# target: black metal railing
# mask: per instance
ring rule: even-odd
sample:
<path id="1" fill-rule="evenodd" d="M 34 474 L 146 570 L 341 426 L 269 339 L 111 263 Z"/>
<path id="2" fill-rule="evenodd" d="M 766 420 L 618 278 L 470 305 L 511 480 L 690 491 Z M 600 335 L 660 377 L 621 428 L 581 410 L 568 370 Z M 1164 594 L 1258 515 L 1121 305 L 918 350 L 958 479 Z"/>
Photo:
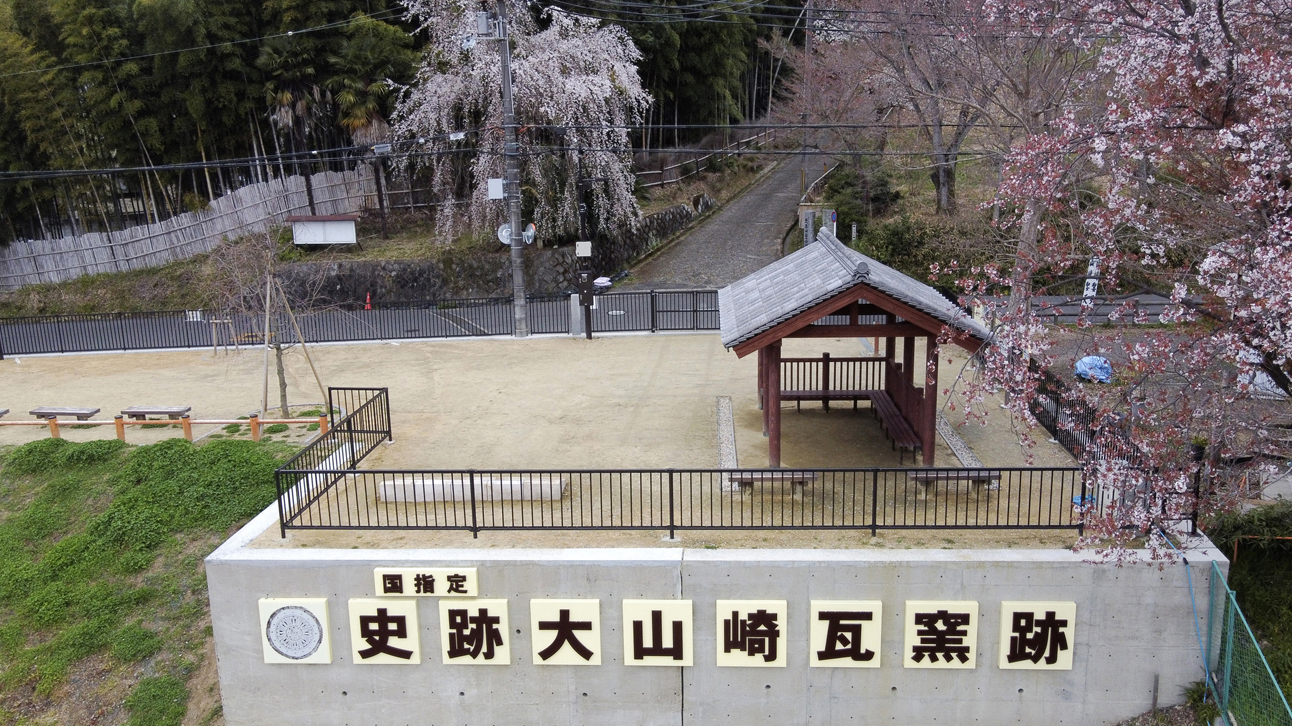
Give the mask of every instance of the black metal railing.
<path id="1" fill-rule="evenodd" d="M 280 522 L 287 523 L 293 511 L 302 511 L 327 498 L 347 471 L 351 471 L 381 443 L 394 440 L 391 429 L 388 388 L 343 388 L 329 387 L 329 431 L 317 438 L 288 460 L 275 474 Z"/>
<path id="2" fill-rule="evenodd" d="M 1084 461 L 1093 456 L 1104 459 L 1117 458 L 1137 467 L 1142 466 L 1143 454 L 1126 433 L 1123 423 L 1106 413 L 1102 413 L 1083 396 L 1048 370 L 1041 369 L 1033 360 L 1031 371 L 1039 376 L 1036 394 L 1029 403 L 1029 409 L 1043 427 L 1077 460 Z"/>
<path id="3" fill-rule="evenodd" d="M 282 532 L 291 529 L 395 529 L 487 531 L 492 530 L 718 530 L 785 529 L 848 530 L 917 529 L 1082 529 L 1088 494 L 1079 468 L 724 470 L 400 470 L 357 470 L 340 467 L 308 467 L 294 461 L 277 471 Z"/>
<path id="4" fill-rule="evenodd" d="M 194 310 L 0 318 L 0 358 L 13 355 L 217 347 L 256 346 L 264 344 L 264 314 Z M 513 335 L 515 321 L 511 298 L 500 297 L 409 302 L 379 305 L 371 309 L 329 309 L 296 314 L 301 336 L 285 314 L 271 316 L 271 342 L 298 343 L 300 336 L 310 343 Z M 719 330 L 716 290 L 599 294 L 593 318 L 593 332 Z M 529 297 L 527 308 L 532 333 L 570 333 L 570 297 L 566 295 L 537 295 Z"/>

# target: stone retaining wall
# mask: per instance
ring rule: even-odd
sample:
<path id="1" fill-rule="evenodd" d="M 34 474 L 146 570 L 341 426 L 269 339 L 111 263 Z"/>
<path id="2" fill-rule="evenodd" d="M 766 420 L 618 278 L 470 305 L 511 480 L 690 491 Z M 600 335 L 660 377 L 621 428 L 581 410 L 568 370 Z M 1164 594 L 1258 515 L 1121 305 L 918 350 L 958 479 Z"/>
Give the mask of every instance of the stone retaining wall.
<path id="1" fill-rule="evenodd" d="M 498 252 L 448 255 L 438 260 L 363 260 L 332 262 L 303 262 L 283 266 L 279 276 L 288 294 L 300 301 L 310 300 L 322 304 L 362 304 L 370 294 L 373 303 L 458 298 L 500 297 L 511 295 L 510 259 L 507 250 L 500 246 Z M 679 204 L 644 217 L 629 231 L 595 240 L 593 266 L 598 275 L 613 275 L 651 252 L 717 205 L 706 193 L 695 197 L 690 204 Z M 532 294 L 557 294 L 573 289 L 578 265 L 572 245 L 545 249 L 527 249 L 525 256 L 527 290 Z"/>

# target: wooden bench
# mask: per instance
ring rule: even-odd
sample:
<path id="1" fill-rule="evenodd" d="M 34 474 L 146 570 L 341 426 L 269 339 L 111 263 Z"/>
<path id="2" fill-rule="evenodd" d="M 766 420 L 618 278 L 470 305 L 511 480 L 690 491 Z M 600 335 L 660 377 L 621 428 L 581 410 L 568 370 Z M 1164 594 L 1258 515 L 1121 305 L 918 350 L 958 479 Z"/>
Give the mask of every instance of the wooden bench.
<path id="1" fill-rule="evenodd" d="M 47 419 L 59 417 L 74 417 L 78 420 L 86 420 L 99 412 L 100 408 L 85 408 L 71 407 L 46 406 L 33 409 L 28 413 L 39 419 Z"/>
<path id="2" fill-rule="evenodd" d="M 793 391 L 782 391 L 780 399 L 795 401 L 797 406 L 801 410 L 802 401 L 820 401 L 828 411 L 828 401 L 853 401 L 855 410 L 859 401 L 872 399 L 873 394 L 883 392 L 868 390 L 795 390 Z"/>
<path id="3" fill-rule="evenodd" d="M 166 416 L 172 420 L 178 420 L 191 411 L 191 406 L 134 406 L 120 411 L 122 415 L 135 420 L 146 420 L 149 415 Z"/>
<path id="4" fill-rule="evenodd" d="M 901 413 L 896 404 L 886 392 L 880 391 L 872 391 L 871 403 L 872 409 L 878 417 L 883 428 L 893 444 L 893 448 L 899 451 L 899 462 L 904 460 L 904 454 L 906 450 L 911 450 L 913 457 L 917 450 L 922 450 L 922 442 L 907 420 Z"/>
<path id="5" fill-rule="evenodd" d="M 818 473 L 809 471 L 781 470 L 773 471 L 747 471 L 733 472 L 728 475 L 728 481 L 739 486 L 742 494 L 752 493 L 754 483 L 776 483 L 787 482 L 794 488 L 793 495 L 800 498 L 803 494 L 806 486 L 809 482 L 815 482 L 818 478 Z"/>
<path id="6" fill-rule="evenodd" d="M 940 470 L 924 469 L 908 471 L 908 478 L 921 486 L 921 496 L 926 496 L 930 486 L 938 482 L 956 483 L 963 482 L 969 482 L 977 492 L 984 486 L 998 489 L 1001 476 L 1000 470 L 982 469 Z"/>

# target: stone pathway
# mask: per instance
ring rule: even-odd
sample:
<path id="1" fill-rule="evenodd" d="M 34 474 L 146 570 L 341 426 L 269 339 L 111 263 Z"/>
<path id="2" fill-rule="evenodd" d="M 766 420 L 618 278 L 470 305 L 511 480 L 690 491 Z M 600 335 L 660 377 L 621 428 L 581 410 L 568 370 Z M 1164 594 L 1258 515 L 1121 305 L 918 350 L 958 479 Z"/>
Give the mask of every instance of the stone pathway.
<path id="1" fill-rule="evenodd" d="M 787 160 L 771 171 L 754 186 L 668 248 L 632 270 L 632 276 L 614 289 L 626 291 L 660 289 L 720 288 L 763 267 L 781 256 L 781 242 L 786 229 L 794 222 L 800 193 L 800 165 Z"/>

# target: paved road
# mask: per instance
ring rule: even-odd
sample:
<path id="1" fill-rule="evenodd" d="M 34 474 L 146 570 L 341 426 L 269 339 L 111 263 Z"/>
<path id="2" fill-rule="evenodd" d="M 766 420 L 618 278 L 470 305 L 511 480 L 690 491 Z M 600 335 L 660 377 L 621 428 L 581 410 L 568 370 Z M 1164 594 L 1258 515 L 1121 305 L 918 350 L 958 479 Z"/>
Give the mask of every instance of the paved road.
<path id="1" fill-rule="evenodd" d="M 794 161 L 785 161 L 773 170 L 753 187 L 667 249 L 634 269 L 627 283 L 616 286 L 616 290 L 633 290 L 695 288 L 710 289 L 725 286 L 780 258 L 783 233 L 796 218 L 800 184 L 800 165 Z"/>

